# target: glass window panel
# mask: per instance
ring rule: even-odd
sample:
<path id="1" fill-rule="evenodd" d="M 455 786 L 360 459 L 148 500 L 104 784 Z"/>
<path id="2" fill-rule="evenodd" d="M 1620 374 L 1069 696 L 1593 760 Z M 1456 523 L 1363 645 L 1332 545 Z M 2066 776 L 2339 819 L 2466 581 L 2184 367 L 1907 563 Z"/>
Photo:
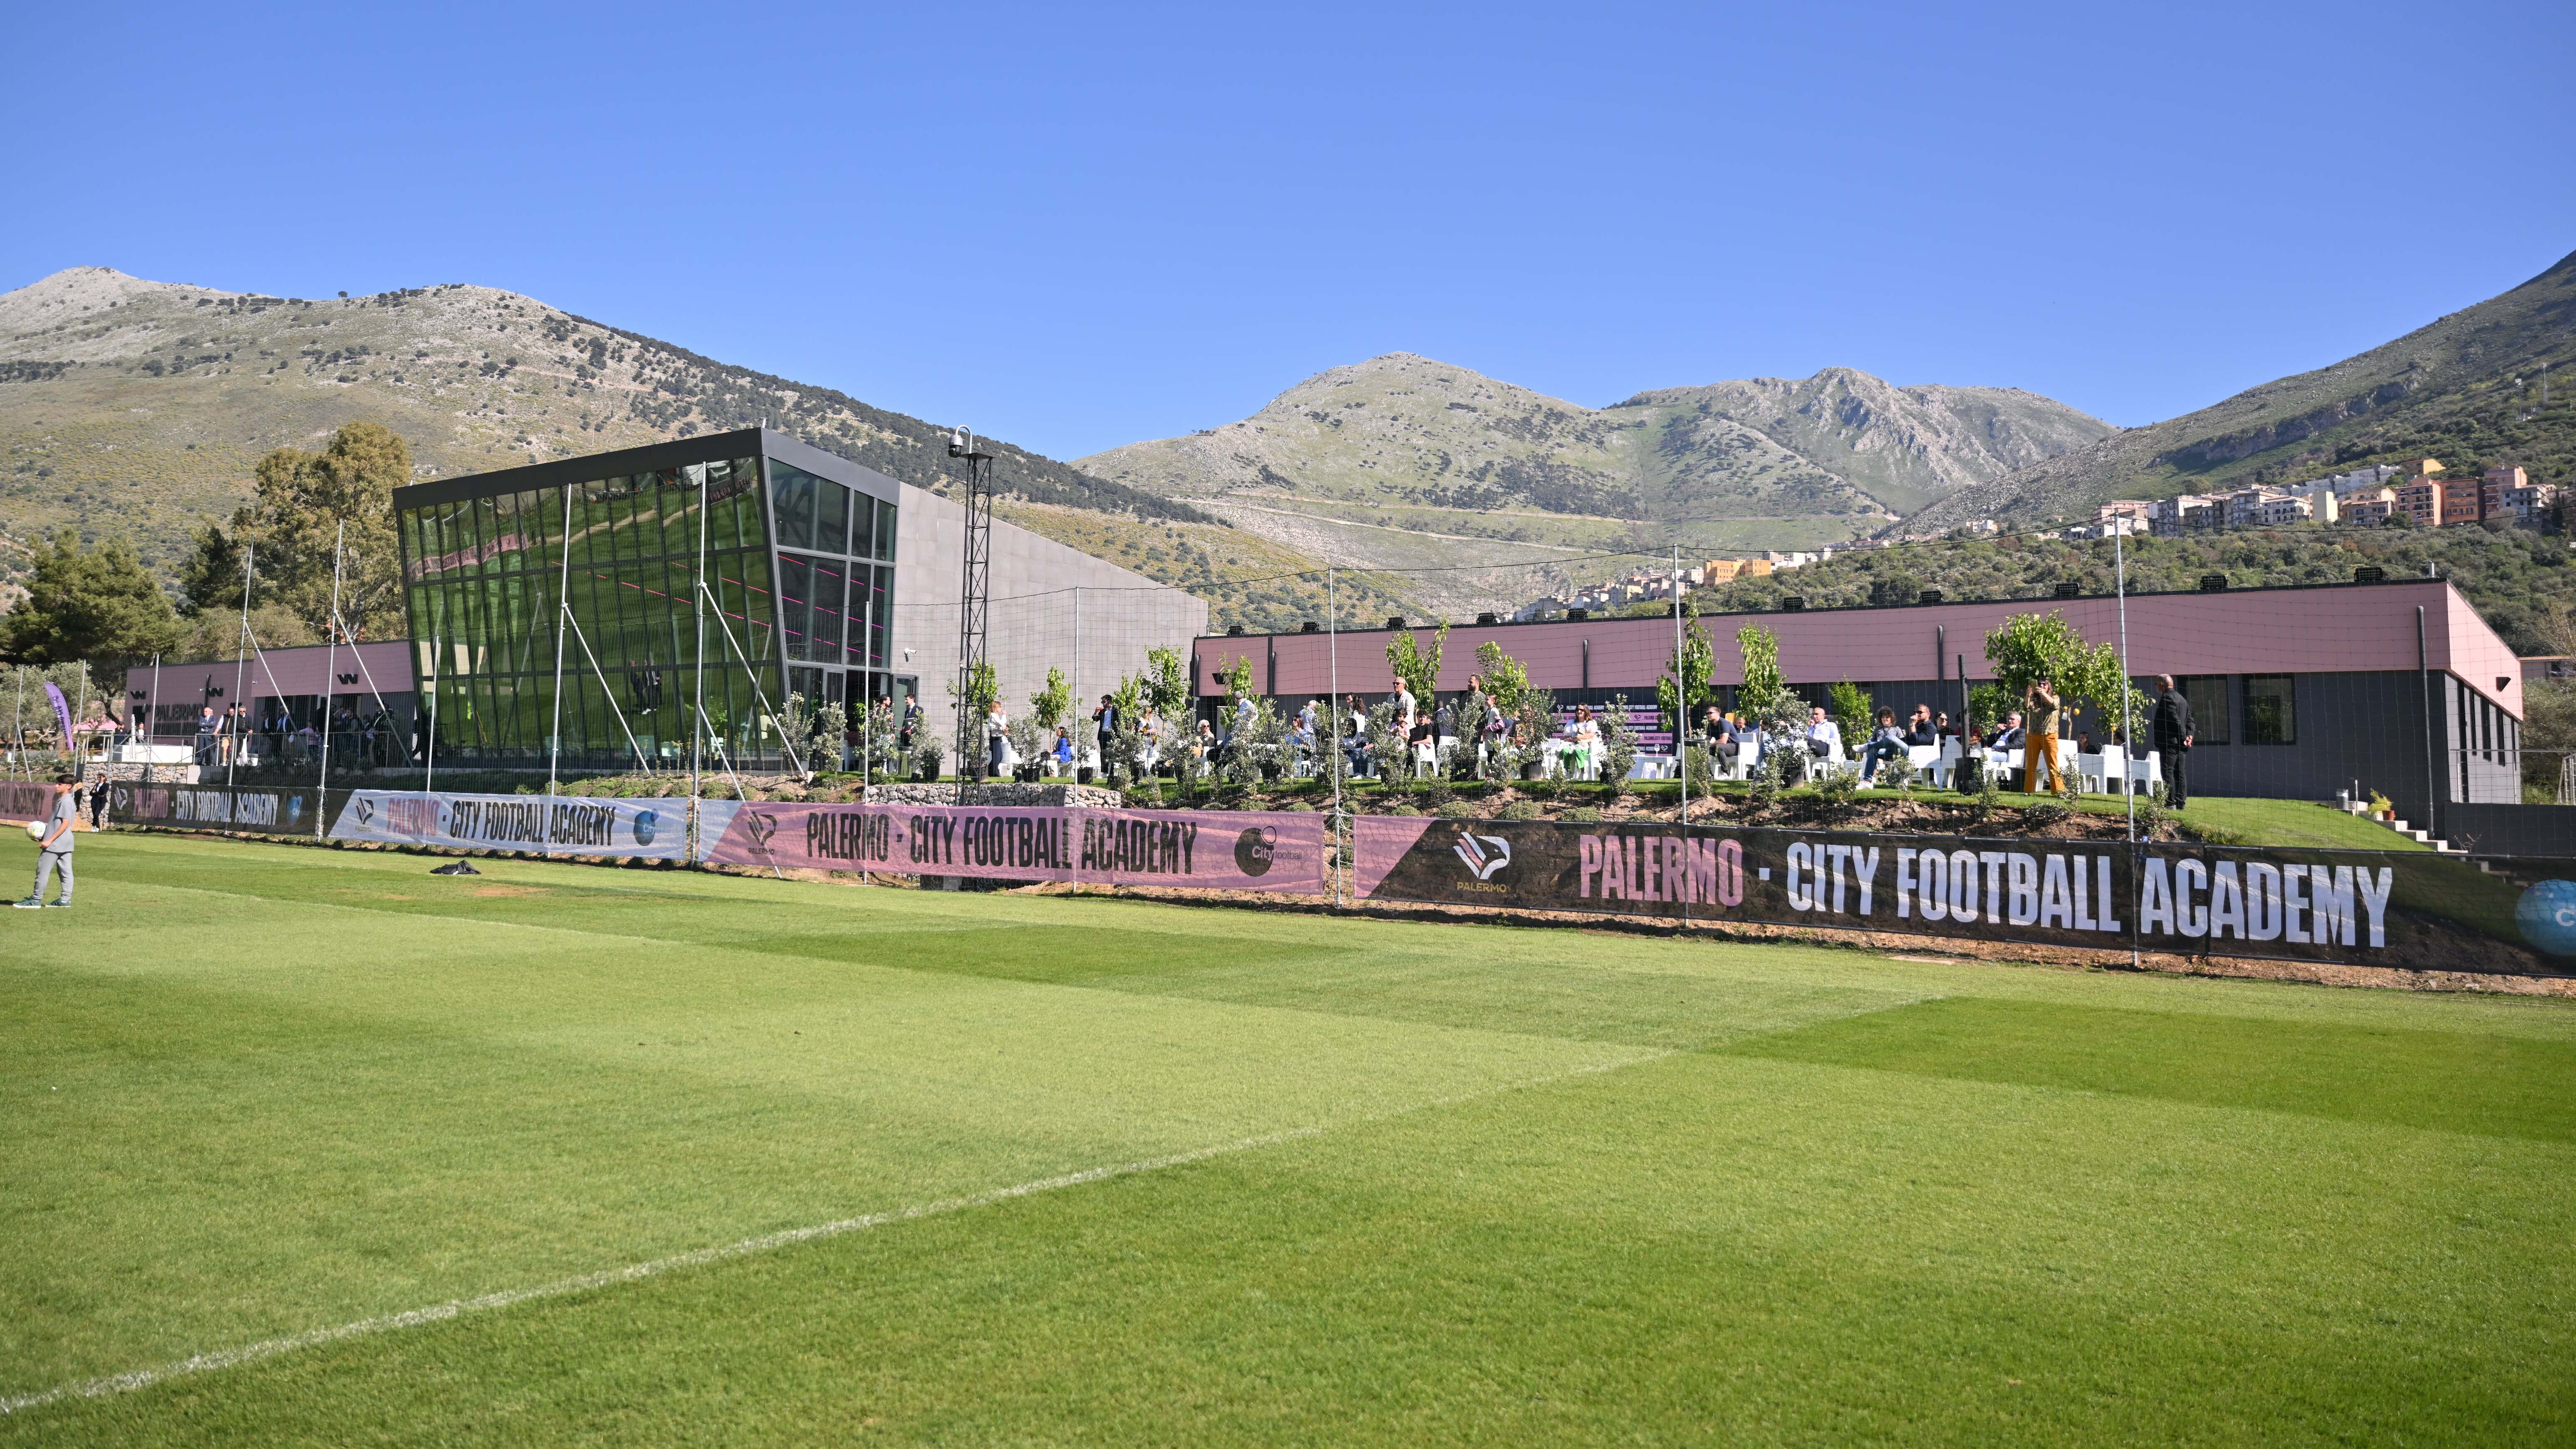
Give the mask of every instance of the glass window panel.
<path id="1" fill-rule="evenodd" d="M 848 650 L 842 650 L 842 663 L 864 666 L 868 661 L 868 569 L 856 566 L 850 573 L 850 611 L 842 617 L 842 630 L 850 643 Z"/>
<path id="2" fill-rule="evenodd" d="M 875 505 L 875 559 L 891 562 L 895 560 L 897 515 L 896 504 L 879 500 Z"/>
<path id="3" fill-rule="evenodd" d="M 816 487 L 818 480 L 811 475 L 772 459 L 769 464 L 770 494 L 772 522 L 777 531 L 777 545 L 784 548 L 811 549 L 815 547 Z"/>
<path id="4" fill-rule="evenodd" d="M 847 551 L 848 520 L 850 500 L 850 491 L 836 483 L 818 479 L 816 490 L 817 523 L 816 546 L 819 552 L 841 555 Z"/>
<path id="5" fill-rule="evenodd" d="M 2196 745 L 2229 744 L 2232 740 L 2228 677 L 2222 676 L 2200 676 L 2179 681 L 2192 710 Z"/>
<path id="6" fill-rule="evenodd" d="M 886 668 L 893 592 L 893 568 L 879 567 L 873 570 L 874 580 L 869 609 L 870 628 L 869 659 L 870 667 Z"/>
<path id="7" fill-rule="evenodd" d="M 812 657 L 811 619 L 810 600 L 812 596 L 811 566 L 807 560 L 793 555 L 782 555 L 779 562 L 781 612 L 788 659 L 807 659 Z"/>
<path id="8" fill-rule="evenodd" d="M 2246 741 L 2249 745 L 2294 744 L 2296 740 L 2293 676 L 2249 676 L 2246 680 Z"/>

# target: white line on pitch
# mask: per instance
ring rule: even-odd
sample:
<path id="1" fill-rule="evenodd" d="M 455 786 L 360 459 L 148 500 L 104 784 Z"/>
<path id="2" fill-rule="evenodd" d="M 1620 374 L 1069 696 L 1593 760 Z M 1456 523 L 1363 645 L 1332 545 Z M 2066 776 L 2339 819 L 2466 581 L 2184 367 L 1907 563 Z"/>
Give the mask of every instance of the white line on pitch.
<path id="1" fill-rule="evenodd" d="M 347 1339 L 447 1321 L 466 1315 L 628 1283 L 808 1242 L 996 1204 L 1069 1187 L 1175 1167 L 1321 1135 L 1331 1128 L 1316 1124 L 1165 1156 L 1091 1168 L 954 1198 L 777 1232 L 631 1265 L 360 1320 L 197 1355 L 173 1363 L 62 1385 L 29 1395 L 0 1399 L 0 1417 L 74 1398 L 102 1398 L 137 1391 L 171 1379 L 240 1366 Z M 1604 1073 L 1673 1055 L 1671 1051 L 1657 1050 L 1357 1118 L 1336 1125 L 1361 1125 L 1587 1075 Z"/>

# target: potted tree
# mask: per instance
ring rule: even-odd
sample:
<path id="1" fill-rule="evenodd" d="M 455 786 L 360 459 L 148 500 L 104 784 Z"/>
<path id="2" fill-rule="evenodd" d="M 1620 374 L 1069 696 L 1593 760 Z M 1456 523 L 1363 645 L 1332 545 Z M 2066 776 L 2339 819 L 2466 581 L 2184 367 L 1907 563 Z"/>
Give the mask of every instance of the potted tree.
<path id="1" fill-rule="evenodd" d="M 928 740 L 921 744 L 916 751 L 916 781 L 923 783 L 935 782 L 941 776 L 945 750 L 936 740 Z"/>

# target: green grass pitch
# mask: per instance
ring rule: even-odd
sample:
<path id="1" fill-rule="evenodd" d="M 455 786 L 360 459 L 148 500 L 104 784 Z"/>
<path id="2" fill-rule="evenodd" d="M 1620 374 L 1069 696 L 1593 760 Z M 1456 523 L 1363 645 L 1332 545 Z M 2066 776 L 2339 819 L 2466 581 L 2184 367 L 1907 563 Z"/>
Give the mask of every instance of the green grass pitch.
<path id="1" fill-rule="evenodd" d="M 111 834 L 83 840 L 78 907 L 0 916 L 0 1444 L 22 1444 L 1593 1443 L 2564 1443 L 2576 1436 L 2576 1002 L 2398 994 L 1901 960 L 1855 951 L 1187 908 L 1128 901 L 929 893 L 505 861 L 474 878 L 431 877 L 424 858 Z M 214 1364 L 115 1392 L 45 1394 L 204 1355 Z"/>

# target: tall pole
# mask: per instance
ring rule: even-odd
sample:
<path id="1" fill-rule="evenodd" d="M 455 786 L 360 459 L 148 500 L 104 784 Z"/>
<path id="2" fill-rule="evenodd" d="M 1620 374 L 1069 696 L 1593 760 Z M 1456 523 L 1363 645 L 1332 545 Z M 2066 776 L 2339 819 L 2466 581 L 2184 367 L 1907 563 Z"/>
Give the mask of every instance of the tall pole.
<path id="1" fill-rule="evenodd" d="M 547 795 L 552 798 L 557 792 L 562 707 L 561 682 L 565 639 L 569 617 L 568 593 L 570 538 L 574 485 L 568 483 L 563 487 L 564 503 L 562 531 L 559 537 L 559 607 L 555 627 L 557 636 L 553 670 L 552 730 L 549 740 L 549 777 Z M 551 830 L 549 821 L 546 844 L 550 855 Z"/>
<path id="2" fill-rule="evenodd" d="M 323 838 L 329 819 L 327 807 L 327 786 L 331 741 L 331 706 L 336 675 L 336 648 L 338 633 L 336 626 L 326 637 L 326 673 L 318 711 L 322 724 L 319 774 L 316 807 L 316 839 Z M 342 572 L 342 546 L 345 536 L 345 520 L 335 533 L 334 573 L 331 606 L 331 618 L 335 626 L 338 620 Z M 245 639 L 249 635 L 245 616 Z"/>
<path id="3" fill-rule="evenodd" d="M 424 793 L 434 793 L 434 762 L 436 742 L 438 737 L 437 722 L 441 635 L 434 623 L 432 647 L 432 667 L 429 680 L 428 727 L 424 757 Z"/>
<path id="4" fill-rule="evenodd" d="M 691 814 L 694 822 L 701 790 L 701 751 L 706 732 L 704 710 L 705 602 L 706 596 L 705 575 L 709 504 L 708 469 L 703 464 L 699 470 L 700 493 L 695 585 L 693 592 L 695 639 L 693 662 L 694 711 L 690 760 L 690 780 Z"/>
<path id="5" fill-rule="evenodd" d="M 2125 518 L 2115 519 L 2115 571 L 2122 670 L 2121 689 L 2122 724 L 2118 749 L 2124 796 L 2127 801 L 2127 838 L 2133 845 L 2136 841 L 2135 792 L 2130 763 L 2134 740 L 2130 695 L 2131 671 L 2126 630 L 2125 599 Z"/>
<path id="6" fill-rule="evenodd" d="M 248 619 L 253 580 L 255 545 L 245 543 L 243 554 L 243 587 L 237 655 L 236 679 L 224 719 L 228 727 L 231 719 L 230 706 L 239 702 L 247 661 L 251 647 L 251 632 Z M 238 753 L 238 740 L 225 747 L 226 780 L 227 788 L 233 784 L 235 758 Z M 233 732 L 227 727 L 220 738 L 230 738 Z M 335 545 L 335 610 L 337 566 Z"/>
<path id="7" fill-rule="evenodd" d="M 156 747 L 158 714 L 161 696 L 160 685 L 162 657 L 156 651 L 150 696 L 147 702 L 146 729 L 144 734 L 145 756 L 142 778 L 147 784 L 152 780 L 153 751 Z"/>
<path id="8" fill-rule="evenodd" d="M 2444 784 L 2443 775 L 2437 771 L 2434 732 L 2436 720 L 2433 695 L 2429 679 L 2429 655 L 2427 643 L 2425 608 L 2420 605 L 2416 608 L 2419 666 L 2419 693 L 2424 726 L 2424 742 L 2427 795 L 2425 824 L 2430 834 L 2439 837 L 2439 816 L 2437 802 Z"/>
<path id="9" fill-rule="evenodd" d="M 973 691 L 978 666 L 984 662 L 987 637 L 992 496 L 991 454 L 976 449 L 971 431 L 959 427 L 948 446 L 948 455 L 968 462 L 962 544 L 961 611 L 955 730 L 956 777 L 962 786 L 969 778 L 969 746 L 981 746 L 982 717 L 977 711 Z M 976 769 L 980 775 L 982 759 L 976 756 Z"/>
<path id="10" fill-rule="evenodd" d="M 1686 855 L 1689 818 L 1689 791 L 1687 742 L 1690 724 L 1682 601 L 1682 586 L 1678 566 L 1678 543 L 1671 546 L 1670 585 L 1673 602 L 1673 611 L 1676 706 L 1675 713 L 1675 753 L 1680 786 L 1680 824 Z M 1685 892 L 1682 915 L 1685 926 L 1688 920 L 1688 900 Z"/>
<path id="11" fill-rule="evenodd" d="M 1328 562 L 1327 574 L 1328 704 L 1327 717 L 1330 723 L 1328 763 L 1333 783 L 1333 804 L 1330 822 L 1336 853 L 1340 852 L 1343 809 L 1342 780 L 1345 758 L 1341 748 L 1344 706 L 1338 686 L 1338 657 L 1334 570 Z M 1333 897 L 1335 906 L 1341 905 L 1341 876 L 1338 865 L 1333 878 Z"/>

